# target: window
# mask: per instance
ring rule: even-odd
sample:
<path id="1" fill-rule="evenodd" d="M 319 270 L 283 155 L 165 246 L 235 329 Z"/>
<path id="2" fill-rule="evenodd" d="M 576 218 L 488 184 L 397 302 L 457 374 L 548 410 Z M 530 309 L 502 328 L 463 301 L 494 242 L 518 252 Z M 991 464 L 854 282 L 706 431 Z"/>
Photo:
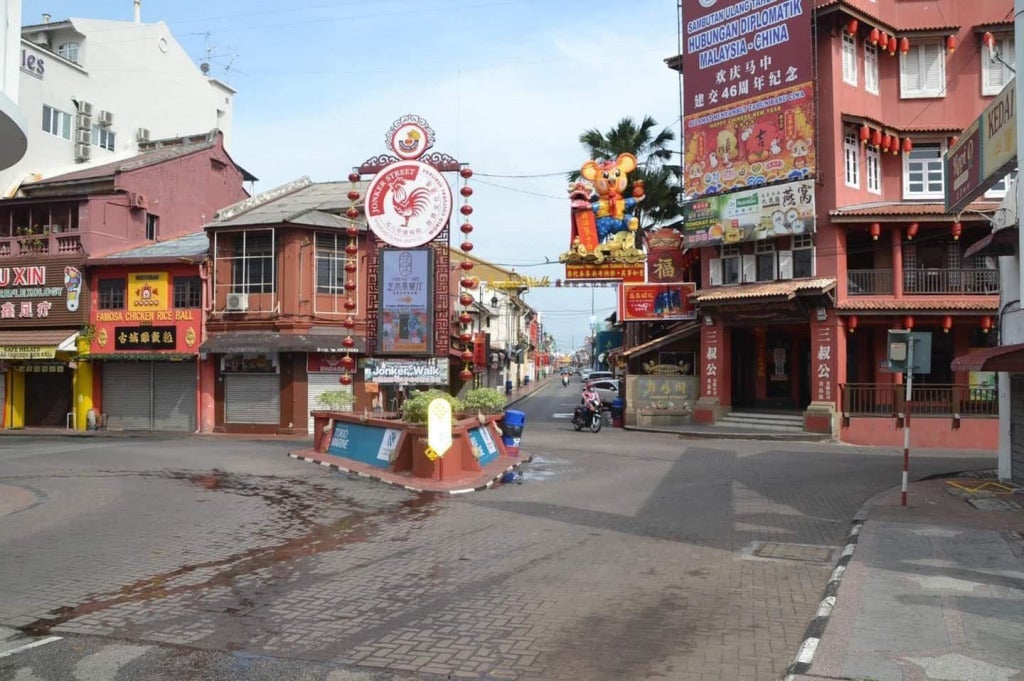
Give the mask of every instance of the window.
<path id="1" fill-rule="evenodd" d="M 910 50 L 900 56 L 900 75 L 901 97 L 910 98 L 941 97 L 945 95 L 945 47 L 939 42 L 921 42 L 916 40 L 911 43 Z"/>
<path id="2" fill-rule="evenodd" d="M 58 44 L 57 54 L 61 57 L 75 63 L 78 63 L 79 42 L 66 42 Z"/>
<path id="3" fill-rule="evenodd" d="M 272 234 L 260 230 L 260 232 L 243 232 L 235 236 L 235 250 L 232 262 L 232 292 L 243 293 L 266 293 L 275 291 L 273 240 Z"/>
<path id="4" fill-rule="evenodd" d="M 42 119 L 42 129 L 46 132 L 67 140 L 71 140 L 72 124 L 72 118 L 70 114 L 48 106 L 44 104 Z"/>
<path id="5" fill-rule="evenodd" d="M 124 279 L 101 279 L 99 282 L 99 309 L 117 310 L 124 309 L 125 305 L 125 294 L 126 284 Z"/>
<path id="6" fill-rule="evenodd" d="M 944 143 L 917 143 L 909 153 L 903 155 L 904 165 L 904 198 L 943 198 L 943 179 L 944 175 L 943 164 Z"/>
<path id="7" fill-rule="evenodd" d="M 1016 180 L 1017 176 L 1017 170 L 1015 170 L 1002 178 L 985 192 L 984 197 L 987 198 L 1001 198 L 1005 197 L 1011 182 Z"/>
<path id="8" fill-rule="evenodd" d="M 864 69 L 865 91 L 872 94 L 879 95 L 878 57 L 878 47 L 865 40 L 864 45 Z"/>
<path id="9" fill-rule="evenodd" d="M 866 188 L 870 193 L 881 194 L 880 151 L 875 148 L 868 148 L 866 151 Z"/>
<path id="10" fill-rule="evenodd" d="M 848 84 L 855 86 L 858 84 L 857 71 L 857 60 L 856 39 L 854 35 L 844 31 L 842 35 L 842 57 L 843 81 Z"/>
<path id="11" fill-rule="evenodd" d="M 346 256 L 344 249 L 346 240 L 336 235 L 316 234 L 316 266 L 317 292 L 329 294 L 344 294 L 345 273 L 344 268 Z"/>
<path id="12" fill-rule="evenodd" d="M 734 284 L 740 282 L 741 264 L 741 254 L 738 246 L 735 245 L 721 246 L 722 271 L 723 275 L 722 280 L 724 284 Z"/>
<path id="13" fill-rule="evenodd" d="M 1009 65 L 1015 64 L 1015 45 L 1012 37 L 996 38 L 994 50 L 990 51 L 987 47 L 983 47 L 981 60 L 982 74 L 982 95 L 987 96 L 997 95 L 1010 80 L 1015 76 Z"/>
<path id="14" fill-rule="evenodd" d="M 202 306 L 202 283 L 200 277 L 174 277 L 174 292 L 173 303 L 175 308 L 197 308 Z"/>
<path id="15" fill-rule="evenodd" d="M 93 146 L 97 146 L 114 152 L 115 146 L 115 133 L 108 128 L 93 124 L 91 134 L 91 142 Z"/>
<path id="16" fill-rule="evenodd" d="M 145 237 L 147 240 L 156 241 L 158 234 L 158 216 L 148 213 L 146 214 L 146 233 Z"/>
<path id="17" fill-rule="evenodd" d="M 855 133 L 850 132 L 845 135 L 844 140 L 844 182 L 846 186 L 854 188 L 860 188 L 859 175 L 859 152 L 860 148 L 858 139 Z"/>
<path id="18" fill-rule="evenodd" d="M 814 251 L 813 236 L 804 234 L 806 235 L 795 235 L 792 242 L 793 258 L 793 274 L 794 278 L 809 278 L 814 276 Z"/>
<path id="19" fill-rule="evenodd" d="M 773 240 L 764 240 L 755 243 L 756 266 L 756 281 L 774 281 L 777 277 L 777 264 L 775 244 Z"/>

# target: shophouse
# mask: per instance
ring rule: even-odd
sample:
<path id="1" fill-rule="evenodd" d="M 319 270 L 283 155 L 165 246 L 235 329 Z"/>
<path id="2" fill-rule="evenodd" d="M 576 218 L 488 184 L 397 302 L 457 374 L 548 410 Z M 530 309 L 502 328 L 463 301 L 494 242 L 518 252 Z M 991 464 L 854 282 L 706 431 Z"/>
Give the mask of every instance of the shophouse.
<path id="1" fill-rule="evenodd" d="M 701 311 L 701 394 L 694 417 L 712 423 L 732 410 L 784 410 L 803 415 L 804 428 L 861 444 L 901 444 L 897 416 L 902 412 L 901 377 L 886 370 L 887 330 L 909 328 L 932 333 L 931 372 L 915 377 L 916 422 L 914 439 L 922 446 L 996 447 L 995 392 L 986 374 L 952 371 L 953 357 L 994 342 L 993 321 L 998 311 L 998 271 L 992 258 L 964 256 L 966 249 L 989 232 L 989 221 L 1005 188 L 1001 184 L 957 214 L 945 212 L 943 153 L 1012 78 L 1012 3 L 1007 0 L 931 2 L 816 0 L 813 11 L 782 17 L 771 27 L 741 19 L 752 8 L 739 2 L 733 14 L 682 2 L 685 53 L 667 61 L 686 77 L 683 120 L 687 170 L 686 246 L 699 250 L 704 284 L 693 297 Z M 729 32 L 713 30 L 727 18 L 742 27 L 760 27 L 749 37 L 765 49 L 736 58 L 715 41 Z"/>
<path id="2" fill-rule="evenodd" d="M 0 364 L 4 381 L 4 427 L 62 426 L 86 428 L 88 410 L 95 410 L 93 379 L 107 370 L 88 360 L 90 348 L 107 353 L 130 350 L 107 331 L 108 345 L 96 345 L 101 337 L 89 324 L 104 319 L 120 329 L 166 319 L 146 316 L 139 310 L 154 307 L 151 301 L 128 308 L 136 293 L 129 284 L 141 289 L 146 283 L 132 278 L 126 268 L 116 276 L 93 278 L 87 270 L 90 260 L 195 232 L 220 207 L 246 197 L 242 181 L 255 179 L 235 164 L 225 150 L 218 130 L 206 134 L 147 142 L 142 152 L 131 158 L 23 184 L 16 197 L 0 201 Z M 165 297 L 183 271 L 164 269 L 166 285 Z"/>
<path id="3" fill-rule="evenodd" d="M 138 2 L 133 22 L 75 18 L 54 22 L 45 14 L 40 23 L 25 26 L 6 43 L 17 52 L 3 62 L 19 77 L 17 103 L 27 125 L 27 153 L 16 164 L 0 172 L 0 196 L 13 195 L 21 181 L 63 173 L 84 164 L 101 164 L 135 155 L 143 142 L 181 135 L 183 131 L 219 129 L 224 136 L 224 147 L 230 147 L 234 90 L 209 75 L 209 65 L 195 65 L 164 23 L 142 23 Z M 8 22 L 18 18 L 9 12 Z"/>

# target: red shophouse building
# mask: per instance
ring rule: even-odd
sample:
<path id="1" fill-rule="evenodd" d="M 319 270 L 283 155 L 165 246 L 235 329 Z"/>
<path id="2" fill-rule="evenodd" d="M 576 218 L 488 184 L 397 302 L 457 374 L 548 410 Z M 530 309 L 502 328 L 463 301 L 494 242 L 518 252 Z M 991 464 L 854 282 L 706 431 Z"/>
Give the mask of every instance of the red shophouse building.
<path id="1" fill-rule="evenodd" d="M 990 32 L 997 53 L 1013 63 L 1012 1 L 1006 0 L 899 2 L 895 0 L 821 0 L 801 3 L 805 11 L 793 16 L 774 15 L 772 26 L 752 21 L 751 44 L 765 47 L 735 59 L 722 46 L 730 31 L 718 31 L 746 11 L 724 12 L 721 1 L 709 10 L 695 0 L 682 2 L 683 53 L 667 61 L 684 75 L 684 138 L 688 194 L 700 196 L 690 204 L 683 235 L 689 248 L 699 249 L 704 285 L 693 297 L 701 310 L 701 389 L 694 420 L 711 424 L 733 410 L 780 410 L 802 415 L 805 430 L 831 434 L 854 444 L 901 445 L 898 415 L 903 408 L 901 377 L 885 370 L 887 330 L 908 328 L 932 333 L 932 373 L 914 377 L 915 414 L 915 443 L 919 446 L 997 447 L 997 393 L 988 375 L 951 371 L 953 357 L 993 343 L 999 276 L 993 258 L 965 256 L 969 246 L 986 236 L 1005 187 L 998 186 L 957 215 L 945 212 L 943 153 L 1013 77 L 1009 68 L 991 57 L 982 37 Z"/>

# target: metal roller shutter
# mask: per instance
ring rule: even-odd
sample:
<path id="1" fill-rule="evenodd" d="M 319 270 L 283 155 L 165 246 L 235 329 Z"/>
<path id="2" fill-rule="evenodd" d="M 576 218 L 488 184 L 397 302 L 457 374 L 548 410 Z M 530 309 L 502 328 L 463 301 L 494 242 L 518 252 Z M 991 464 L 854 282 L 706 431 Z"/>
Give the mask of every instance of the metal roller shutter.
<path id="1" fill-rule="evenodd" d="M 194 432 L 196 428 L 196 392 L 197 382 L 196 365 L 194 361 L 185 362 L 153 362 L 153 405 L 152 428 L 156 430 L 164 430 Z"/>
<path id="2" fill-rule="evenodd" d="M 116 430 L 147 430 L 151 428 L 152 399 L 151 386 L 151 370 L 149 362 L 105 362 L 103 366 L 103 376 L 102 393 L 103 401 L 102 410 L 106 415 L 108 428 Z"/>
<path id="3" fill-rule="evenodd" d="M 1018 484 L 1024 484 L 1024 376 L 1011 375 L 1010 379 L 1011 393 L 1011 440 L 1010 445 L 1011 453 L 1010 470 L 1011 480 Z"/>
<path id="4" fill-rule="evenodd" d="M 280 376 L 276 374 L 248 374 L 237 373 L 224 375 L 225 423 L 280 424 Z"/>
<path id="5" fill-rule="evenodd" d="M 335 373 L 317 372 L 311 372 L 308 374 L 307 403 L 309 411 L 324 409 L 324 406 L 317 403 L 317 398 L 323 393 L 329 391 L 343 389 L 344 387 L 339 383 L 340 374 Z M 312 435 L 313 431 L 313 417 L 310 415 L 308 420 L 307 433 Z M 352 410 L 350 405 L 343 410 L 348 411 Z M 350 393 L 352 389 L 350 385 L 347 389 Z"/>

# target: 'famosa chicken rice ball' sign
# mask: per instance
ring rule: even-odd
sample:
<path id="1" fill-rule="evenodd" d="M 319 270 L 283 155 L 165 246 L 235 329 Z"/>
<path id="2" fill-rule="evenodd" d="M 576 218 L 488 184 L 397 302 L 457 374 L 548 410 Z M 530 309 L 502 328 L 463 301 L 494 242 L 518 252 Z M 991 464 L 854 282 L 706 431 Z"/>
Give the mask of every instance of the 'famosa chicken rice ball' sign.
<path id="1" fill-rule="evenodd" d="M 450 187 L 439 171 L 421 161 L 407 160 L 390 164 L 376 174 L 367 191 L 365 213 L 368 225 L 377 236 L 389 245 L 401 248 L 416 247 L 431 241 L 446 225 L 451 215 L 453 199 Z"/>

